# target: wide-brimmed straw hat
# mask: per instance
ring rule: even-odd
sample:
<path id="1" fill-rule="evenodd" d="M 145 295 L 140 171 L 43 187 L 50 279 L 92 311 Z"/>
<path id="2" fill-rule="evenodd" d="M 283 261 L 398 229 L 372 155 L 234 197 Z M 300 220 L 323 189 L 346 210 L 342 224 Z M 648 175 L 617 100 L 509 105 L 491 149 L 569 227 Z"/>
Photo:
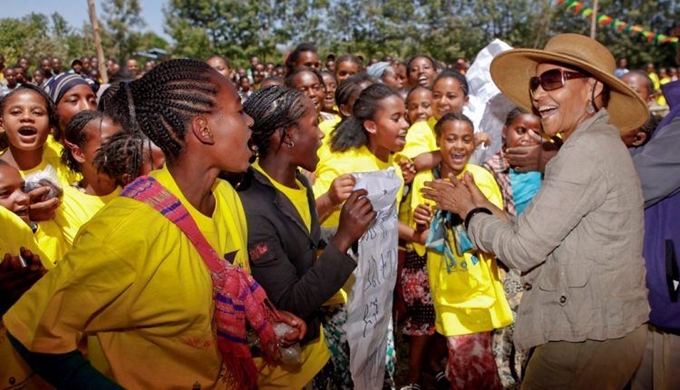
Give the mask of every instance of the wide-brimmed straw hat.
<path id="1" fill-rule="evenodd" d="M 560 34 L 550 39 L 543 50 L 535 49 L 514 49 L 501 53 L 494 58 L 490 68 L 492 79 L 502 92 L 519 106 L 531 112 L 532 104 L 529 88 L 530 78 L 536 76 L 536 66 L 543 63 L 556 63 L 566 67 L 584 71 L 609 87 L 611 92 L 609 103 L 607 107 L 610 117 L 610 123 L 618 127 L 620 131 L 624 132 L 639 128 L 648 118 L 649 112 L 648 107 L 636 92 L 614 75 L 616 65 L 614 58 L 607 48 L 589 37 L 577 34 Z"/>

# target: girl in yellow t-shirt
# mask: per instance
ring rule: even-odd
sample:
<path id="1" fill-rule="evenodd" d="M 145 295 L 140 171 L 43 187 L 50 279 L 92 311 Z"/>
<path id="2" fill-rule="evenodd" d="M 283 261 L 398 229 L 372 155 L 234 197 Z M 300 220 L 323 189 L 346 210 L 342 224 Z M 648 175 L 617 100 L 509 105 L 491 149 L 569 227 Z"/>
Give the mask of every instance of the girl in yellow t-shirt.
<path id="1" fill-rule="evenodd" d="M 356 260 L 346 254 L 351 245 L 361 237 L 376 216 L 367 198 L 358 198 L 367 194 L 365 190 L 356 191 L 345 203 L 338 231 L 323 251 L 317 251 L 321 240 L 319 223 L 311 187 L 305 177 L 297 172 L 298 168 L 314 171 L 318 162 L 316 151 L 320 145 L 323 134 L 319 129 L 315 109 L 311 100 L 298 91 L 278 86 L 271 86 L 255 92 L 244 104 L 244 111 L 254 118 L 252 141 L 258 148 L 258 159 L 239 186 L 239 191 L 248 223 L 248 245 L 252 275 L 263 287 L 277 307 L 292 312 L 305 320 L 308 326 L 307 336 L 302 341 L 301 357 L 297 364 L 281 364 L 267 367 L 260 372 L 258 383 L 259 389 L 300 389 L 313 380 L 319 388 L 327 388 L 320 383 L 325 375 L 318 375 L 330 356 L 324 337 L 321 306 L 341 288 L 357 266 Z"/>
<path id="2" fill-rule="evenodd" d="M 373 84 L 362 91 L 353 106 L 353 116 L 343 120 L 332 134 L 330 146 L 331 152 L 329 156 L 318 164 L 316 171 L 316 181 L 313 187 L 317 202 L 317 208 L 324 228 L 336 228 L 339 223 L 339 204 L 326 203 L 323 198 L 330 188 L 335 179 L 344 174 L 382 170 L 393 167 L 401 178 L 401 171 L 393 160 L 393 153 L 401 151 L 404 146 L 408 124 L 405 119 L 405 108 L 403 100 L 397 91 L 383 84 Z M 349 352 L 342 327 L 346 319 L 345 298 L 339 297 L 333 304 L 327 307 L 327 317 L 323 327 L 327 330 L 327 340 L 333 353 L 332 360 L 334 367 L 334 388 L 352 388 L 352 383 L 349 368 Z M 405 225 L 399 223 L 399 237 L 412 240 L 416 232 Z M 388 346 L 388 371 L 393 372 L 393 347 Z M 354 179 L 350 176 L 347 188 L 352 189 Z M 402 190 L 397 193 L 397 200 L 401 200 Z"/>
<path id="3" fill-rule="evenodd" d="M 3 318 L 14 347 L 37 372 L 57 388 L 251 388 L 255 386 L 257 368 L 251 358 L 246 341 L 246 322 L 257 323 L 262 347 L 267 352 L 277 345 L 272 326 L 274 321 L 284 321 L 294 330 L 277 341 L 286 347 L 300 340 L 306 331 L 304 321 L 290 314 L 274 311 L 260 287 L 244 272 L 228 264 L 247 264 L 246 245 L 247 229 L 241 205 L 233 188 L 217 178 L 220 171 L 242 171 L 248 168 L 251 118 L 243 112 L 236 90 L 229 81 L 203 62 L 180 59 L 163 62 L 140 78 L 127 84 L 112 96 L 107 112 L 126 128 L 139 129 L 163 150 L 167 159 L 166 167 L 135 183 L 153 183 L 160 200 L 173 200 L 170 208 L 161 211 L 131 197 L 121 196 L 111 201 L 81 229 L 72 249 L 60 263 L 22 296 Z M 76 348 L 83 335 L 98 337 L 107 366 L 92 367 Z M 182 211 L 182 221 L 194 222 L 193 240 L 189 238 L 190 231 L 166 214 L 174 210 Z M 231 286 L 238 286 L 239 294 L 217 295 Z M 229 301 L 233 311 L 215 310 Z M 211 273 L 216 263 L 222 268 Z M 231 280 L 230 285 L 216 283 Z"/>
<path id="4" fill-rule="evenodd" d="M 62 152 L 62 160 L 72 171 L 82 174 L 82 180 L 64 187 L 64 200 L 62 205 L 57 211 L 55 217 L 56 224 L 60 227 L 65 240 L 70 248 L 80 227 L 85 223 L 108 202 L 120 193 L 120 189 L 112 178 L 99 172 L 93 162 L 95 156 L 102 143 L 121 129 L 110 117 L 100 111 L 83 111 L 74 115 L 66 127 L 63 136 L 65 147 Z"/>
<path id="5" fill-rule="evenodd" d="M 431 224 L 427 241 L 427 269 L 435 310 L 435 324 L 437 332 L 446 336 L 449 352 L 446 373 L 453 389 L 484 388 L 501 388 L 491 342 L 491 330 L 512 324 L 513 317 L 503 289 L 496 260 L 493 254 L 483 253 L 472 247 L 463 227 L 463 221 L 456 215 L 444 210 L 438 210 L 431 221 L 426 213 L 419 213 L 415 222 L 419 224 Z M 483 194 L 494 204 L 502 208 L 502 196 L 493 176 L 483 168 L 468 163 L 475 146 L 472 121 L 462 114 L 450 113 L 443 116 L 437 123 L 435 128 L 443 162 L 432 171 L 419 173 L 414 180 L 414 196 L 422 194 L 422 204 L 427 199 L 438 203 L 439 198 L 433 198 L 428 186 L 433 179 L 446 180 L 452 176 L 461 178 L 465 175 L 471 175 Z"/>
<path id="6" fill-rule="evenodd" d="M 56 112 L 50 99 L 42 89 L 29 84 L 20 86 L 0 100 L 0 112 L 2 126 L 5 130 L 8 143 L 8 148 L 0 154 L 0 159 L 17 168 L 23 177 L 47 169 L 50 165 L 56 172 L 58 177 L 53 185 L 41 185 L 27 192 L 32 202 L 29 208 L 29 214 L 31 221 L 39 223 L 36 233 L 36 240 L 43 251 L 50 258 L 55 260 L 61 258 L 65 253 L 67 248 L 60 230 L 53 220 L 56 210 L 61 203 L 61 196 L 53 195 L 59 191 L 52 191 L 56 187 L 64 187 L 67 182 L 68 172 L 64 165 L 57 159 L 50 159 L 49 149 L 46 145 L 51 129 L 57 126 Z M 44 199 L 49 191 L 53 192 L 48 199 Z"/>

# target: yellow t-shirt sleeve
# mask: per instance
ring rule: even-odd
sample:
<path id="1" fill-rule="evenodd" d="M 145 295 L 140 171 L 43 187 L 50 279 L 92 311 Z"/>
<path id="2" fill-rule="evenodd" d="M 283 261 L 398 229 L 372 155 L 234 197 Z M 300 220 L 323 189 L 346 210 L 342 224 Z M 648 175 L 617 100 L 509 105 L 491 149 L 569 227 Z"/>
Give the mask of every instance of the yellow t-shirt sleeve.
<path id="1" fill-rule="evenodd" d="M 66 353 L 76 349 L 82 335 L 78 330 L 88 331 L 97 331 L 103 320 L 107 322 L 107 329 L 125 328 L 129 325 L 123 311 L 119 310 L 119 305 L 111 305 L 132 282 L 135 277 L 135 272 L 117 253 L 118 248 L 108 245 L 109 237 L 99 236 L 96 231 L 84 231 L 79 240 L 79 245 L 45 277 L 38 281 L 7 314 L 4 318 L 5 324 L 10 332 L 25 346 L 34 352 L 57 353 Z M 77 338 L 73 336 L 76 329 Z"/>

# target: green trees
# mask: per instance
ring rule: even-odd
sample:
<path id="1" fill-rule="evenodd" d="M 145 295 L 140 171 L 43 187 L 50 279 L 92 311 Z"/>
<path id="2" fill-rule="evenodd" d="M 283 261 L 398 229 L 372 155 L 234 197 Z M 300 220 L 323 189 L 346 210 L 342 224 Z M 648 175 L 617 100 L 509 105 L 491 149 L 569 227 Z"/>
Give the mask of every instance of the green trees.
<path id="1" fill-rule="evenodd" d="M 549 37 L 560 32 L 590 33 L 590 20 L 567 10 L 566 4 L 560 5 L 554 0 L 304 0 L 167 0 L 163 9 L 166 19 L 165 31 L 174 39 L 172 47 L 156 34 L 142 32 L 144 11 L 139 0 L 103 0 L 100 12 L 105 55 L 122 60 L 139 50 L 154 47 L 169 49 L 172 55 L 202 59 L 216 53 L 246 62 L 251 55 L 258 55 L 262 61 L 283 62 L 284 54 L 300 42 L 314 42 L 322 53 L 350 53 L 379 58 L 387 54 L 404 59 L 420 52 L 428 53 L 441 61 L 452 62 L 461 57 L 472 59 L 477 52 L 494 38 L 499 38 L 516 47 L 542 47 Z M 70 26 L 58 13 L 50 16 L 31 14 L 19 19 L 0 19 L 0 50 L 12 61 L 24 53 L 35 58 L 45 54 L 53 54 L 67 59 L 94 52 L 89 23 L 79 27 Z M 599 0 L 599 12 L 658 33 L 668 34 L 680 18 L 680 0 Z M 673 64 L 674 48 L 671 44 L 655 45 L 626 31 L 621 32 L 611 27 L 598 27 L 598 39 L 610 48 L 616 57 L 627 56 L 632 67 L 638 67 L 650 60 L 667 64 Z M 583 5 L 592 6 L 592 0 L 582 0 Z"/>
<path id="2" fill-rule="evenodd" d="M 528 47 L 541 47 L 550 36 L 562 32 L 589 33 L 590 24 L 589 20 L 566 10 L 566 5 L 558 6 L 554 0 L 416 0 L 407 2 L 394 0 L 170 0 L 166 8 L 167 31 L 176 41 L 175 54 L 202 58 L 217 53 L 236 58 L 245 58 L 254 54 L 280 62 L 284 51 L 301 42 L 308 41 L 315 43 L 322 53 L 352 52 L 369 57 L 379 57 L 388 54 L 401 58 L 406 58 L 418 52 L 426 52 L 443 61 L 452 62 L 460 57 L 471 58 L 492 39 L 499 38 L 515 46 Z M 680 20 L 680 3 L 672 0 L 600 0 L 600 12 L 625 19 L 629 23 L 640 24 L 661 33 L 668 33 L 675 21 Z M 673 50 L 666 45 L 653 46 L 627 33 L 608 28 L 598 28 L 598 38 L 610 47 L 616 56 L 625 55 L 635 64 L 651 59 L 662 61 L 671 60 Z M 590 1 L 584 0 L 584 4 L 591 5 Z"/>
<path id="3" fill-rule="evenodd" d="M 20 56 L 25 55 L 35 60 L 45 56 L 55 56 L 61 58 L 67 65 L 71 60 L 84 55 L 94 55 L 95 51 L 91 25 L 85 21 L 80 28 L 71 26 L 59 12 L 48 16 L 42 14 L 32 13 L 18 19 L 0 18 L 0 53 L 5 55 L 8 64 L 13 64 Z M 102 21 L 101 26 L 105 57 L 120 60 L 133 56 L 136 51 L 153 47 L 167 48 L 169 43 L 153 32 L 141 32 L 145 24 L 140 15 L 142 11 L 139 0 L 103 0 L 102 9 L 98 10 Z"/>

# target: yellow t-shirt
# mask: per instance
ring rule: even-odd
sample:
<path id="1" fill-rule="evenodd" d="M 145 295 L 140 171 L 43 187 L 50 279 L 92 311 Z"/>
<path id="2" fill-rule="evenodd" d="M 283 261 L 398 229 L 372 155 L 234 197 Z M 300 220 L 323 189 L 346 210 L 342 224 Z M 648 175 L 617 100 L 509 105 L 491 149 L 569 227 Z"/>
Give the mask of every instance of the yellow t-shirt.
<path id="1" fill-rule="evenodd" d="M 301 389 L 311 382 L 316 375 L 325 365 L 330 357 L 330 352 L 326 344 L 323 327 L 321 325 L 319 336 L 316 340 L 310 342 L 301 348 L 301 364 L 297 366 L 271 365 L 264 366 L 258 377 L 258 389 Z M 257 367 L 263 367 L 263 361 L 260 357 L 255 359 Z"/>
<path id="2" fill-rule="evenodd" d="M 220 376 L 224 369 L 215 336 L 212 282 L 209 270 L 191 242 L 177 226 L 150 206 L 126 197 L 117 197 L 110 202 L 93 218 L 83 226 L 74 243 L 74 247 L 61 262 L 20 299 L 4 318 L 7 328 L 27 348 L 35 352 L 65 353 L 75 350 L 81 337 L 88 334 L 96 335 L 111 368 L 107 373 L 125 388 L 192 388 L 196 383 L 203 388 L 227 388 Z M 247 264 L 247 226 L 239 197 L 227 182 L 219 180 L 214 184 L 215 208 L 212 218 L 203 215 L 187 202 L 166 168 L 151 174 L 183 203 L 209 242 L 220 256 L 231 259 L 237 264 Z"/>
<path id="3" fill-rule="evenodd" d="M 332 154 L 330 147 L 331 134 L 337 125 L 341 121 L 341 117 L 339 115 L 335 115 L 332 119 L 325 120 L 319 124 L 319 129 L 323 132 L 324 136 L 321 147 L 318 149 L 317 154 L 321 163 Z"/>
<path id="4" fill-rule="evenodd" d="M 319 163 L 316 172 L 316 180 L 313 186 L 314 196 L 318 198 L 329 190 L 334 179 L 341 175 L 346 173 L 369 172 L 383 170 L 392 167 L 396 170 L 396 174 L 403 180 L 402 172 L 391 156 L 387 162 L 382 161 L 375 157 L 365 145 L 359 148 L 353 148 L 347 151 L 339 153 L 331 153 L 327 159 Z M 340 207 L 337 207 L 322 224 L 322 227 L 337 227 L 339 223 Z M 403 184 L 397 195 L 397 201 L 401 200 L 403 189 Z"/>
<path id="5" fill-rule="evenodd" d="M 262 168 L 259 164 L 259 160 L 252 164 L 252 166 L 266 177 L 276 189 L 289 199 L 296 209 L 308 231 L 311 231 L 311 212 L 309 208 L 309 202 L 307 194 L 307 188 L 300 182 L 296 179 L 297 189 L 288 187 L 278 182 L 269 176 Z"/>
<path id="6" fill-rule="evenodd" d="M 41 262 L 46 269 L 50 269 L 54 267 L 54 263 L 38 246 L 33 233 L 28 225 L 18 216 L 11 211 L 5 208 L 0 206 L 0 226 L 2 226 L 2 234 L 0 234 L 0 263 L 5 253 L 9 253 L 13 255 L 19 255 L 21 247 L 25 247 L 34 253 L 40 255 Z"/>
<path id="7" fill-rule="evenodd" d="M 81 226 L 91 219 L 103 206 L 120 194 L 121 190 L 120 188 L 115 189 L 111 194 L 104 196 L 89 195 L 80 191 L 71 185 L 64 186 L 64 196 L 62 204 L 57 210 L 55 216 L 54 221 L 61 230 L 64 239 L 69 249 L 70 248 Z"/>
<path id="8" fill-rule="evenodd" d="M 438 120 L 432 117 L 425 121 L 419 121 L 415 123 L 410 127 L 406 136 L 406 143 L 404 149 L 400 152 L 398 154 L 406 157 L 412 160 L 421 154 L 438 150 L 436 136 L 434 131 L 434 127 Z"/>
<path id="9" fill-rule="evenodd" d="M 494 254 L 477 252 L 478 264 L 473 264 L 471 253 L 464 253 L 465 260 L 455 265 L 449 273 L 442 255 L 431 250 L 427 254 L 427 262 L 428 276 L 431 288 L 435 310 L 435 324 L 437 332 L 445 336 L 460 335 L 488 331 L 509 325 L 513 322 L 513 316 L 507 301 Z M 467 164 L 463 173 L 470 172 L 481 191 L 493 204 L 502 209 L 503 205 L 501 192 L 492 174 L 480 166 Z M 431 170 L 417 174 L 414 180 L 413 206 L 425 202 L 420 191 L 424 182 L 434 179 Z"/>

